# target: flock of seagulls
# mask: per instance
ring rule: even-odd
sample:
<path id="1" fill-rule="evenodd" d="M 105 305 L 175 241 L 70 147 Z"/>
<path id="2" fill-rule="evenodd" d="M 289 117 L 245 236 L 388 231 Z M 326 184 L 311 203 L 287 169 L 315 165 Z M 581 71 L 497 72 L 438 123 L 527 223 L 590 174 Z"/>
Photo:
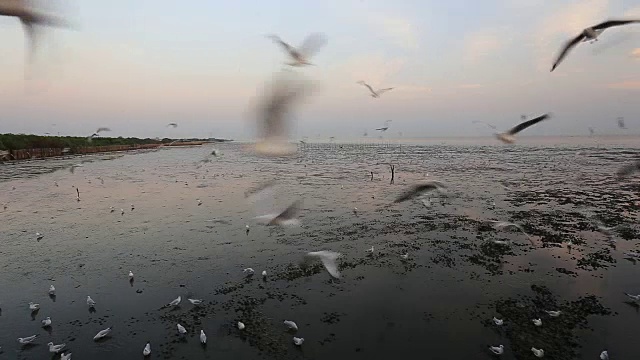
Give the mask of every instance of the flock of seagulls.
<path id="1" fill-rule="evenodd" d="M 293 87 L 289 83 L 277 84 L 262 109 L 263 134 L 270 142 L 257 142 L 256 147 L 259 153 L 278 156 L 291 153 L 291 148 L 274 147 L 273 139 L 283 142 L 287 140 L 284 117 L 292 102 L 307 92 L 305 85 Z M 42 12 L 30 6 L 23 0 L 0 0 L 0 15 L 16 17 L 20 20 L 30 43 L 30 54 L 34 53 L 37 42 L 37 26 L 49 26 L 68 27 L 69 23 L 64 20 Z M 286 64 L 293 67 L 301 67 L 313 65 L 310 61 L 311 57 L 328 42 L 323 34 L 310 34 L 299 47 L 293 47 L 275 35 L 267 35 L 287 53 L 289 60 Z M 640 23 L 640 20 L 609 20 L 585 29 L 579 34 L 565 44 L 552 66 L 551 71 L 555 70 L 575 46 L 582 42 L 595 42 L 606 29 L 619 26 Z M 254 218 L 268 226 L 295 226 L 300 224 L 298 217 L 303 200 L 296 200 L 283 210 L 278 211 L 261 212 Z M 333 251 L 324 250 L 309 252 L 304 256 L 302 265 L 319 261 L 333 278 L 339 279 L 341 276 L 337 262 L 342 255 Z M 425 194 L 433 191 L 445 193 L 447 186 L 439 181 L 429 181 L 413 185 L 395 199 L 393 203 L 401 203 L 409 200 L 422 198 Z M 550 114 L 544 114 L 528 120 L 523 116 L 523 122 L 504 132 L 494 134 L 496 138 L 505 143 L 511 144 L 515 142 L 517 134 L 530 127 L 550 118 Z M 275 200 L 270 191 L 276 182 L 269 182 L 249 191 L 245 195 L 257 204 Z M 60 354 L 62 360 L 71 360 L 71 353 L 63 353 L 66 343 L 56 344 L 50 341 L 47 345 L 50 353 Z M 385 93 L 394 89 L 394 87 L 375 89 L 364 81 L 357 82 L 368 89 L 371 97 L 377 99 Z M 515 228 L 525 234 L 533 244 L 533 241 L 520 225 L 506 222 L 494 221 L 493 226 L 497 229 Z M 619 170 L 618 175 L 624 177 L 640 170 L 640 161 Z M 93 341 L 100 341 L 109 337 L 113 330 L 113 325 L 100 331 L 93 337 Z M 32 344 L 37 340 L 38 334 L 16 339 L 23 347 Z M 503 345 L 489 346 L 489 351 L 496 355 L 502 355 L 505 350 Z M 284 320 L 284 325 L 292 332 L 298 332 L 298 324 L 289 320 Z M 105 127 L 101 127 L 88 137 L 88 141 L 112 129 Z M 538 358 L 544 357 L 545 353 L 543 349 L 531 347 L 531 353 Z M 555 310 L 546 310 L 546 314 L 552 319 L 561 316 L 562 312 Z M 180 324 L 176 324 L 177 331 L 182 337 L 187 334 L 186 328 Z M 42 327 L 52 327 L 52 321 L 49 316 L 41 321 Z M 151 355 L 151 345 L 148 341 L 142 351 L 144 356 Z M 246 268 L 242 270 L 246 277 L 254 276 L 255 272 L 254 268 Z M 299 347 L 303 344 L 305 338 L 293 336 L 293 343 Z M 382 132 L 388 131 L 391 120 L 387 120 L 383 126 L 374 130 Z M 88 295 L 85 302 L 89 308 L 95 308 L 96 302 Z M 175 307 L 181 303 L 183 297 L 179 296 L 166 306 Z M 204 346 L 207 342 L 207 337 L 204 330 L 200 330 L 199 339 Z M 40 308 L 40 304 L 29 302 L 29 309 L 36 313 Z M 193 306 L 200 306 L 204 300 L 187 298 Z M 541 319 L 531 319 L 533 326 L 540 327 L 543 323 Z M 494 317 L 493 321 L 496 326 L 502 326 L 505 320 Z M 209 162 L 209 156 L 220 156 L 219 152 L 215 150 L 201 162 Z M 640 301 L 640 295 L 624 294 L 634 301 Z M 624 119 L 618 117 L 618 127 L 625 129 Z M 599 355 L 602 360 L 610 359 L 606 350 Z M 50 296 L 55 296 L 56 290 L 52 284 L 48 292 Z M 242 331 L 246 328 L 245 323 L 237 322 L 237 328 Z M 177 127 L 178 123 L 168 123 L 166 127 Z M 133 282 L 134 274 L 129 270 L 129 279 Z M 70 166 L 71 173 L 81 164 Z M 408 260 L 409 254 L 400 255 L 403 260 Z M 43 238 L 43 234 L 35 233 L 38 240 Z M 76 187 L 78 201 L 80 201 L 80 190 Z M 261 274 L 266 280 L 267 274 L 265 269 Z M 483 123 L 495 130 L 495 125 Z M 245 229 L 248 236 L 250 229 L 248 224 Z M 374 253 L 373 246 L 366 251 Z M 357 207 L 353 211 L 357 217 Z M 203 203 L 198 199 L 198 206 Z M 112 206 L 110 212 L 116 211 Z M 132 203 L 131 210 L 135 209 Z"/>

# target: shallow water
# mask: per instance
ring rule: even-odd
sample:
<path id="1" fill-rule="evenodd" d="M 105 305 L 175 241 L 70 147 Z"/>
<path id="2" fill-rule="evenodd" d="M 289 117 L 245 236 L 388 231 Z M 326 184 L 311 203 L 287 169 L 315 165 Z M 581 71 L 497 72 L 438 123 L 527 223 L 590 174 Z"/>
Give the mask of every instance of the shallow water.
<path id="1" fill-rule="evenodd" d="M 494 143 L 394 141 L 383 145 L 311 144 L 289 159 L 264 159 L 249 154 L 243 144 L 219 144 L 223 155 L 198 169 L 196 162 L 212 151 L 211 147 L 177 148 L 148 152 L 42 160 L 0 165 L 0 211 L 0 335 L 1 359 L 49 359 L 47 342 L 66 343 L 74 359 L 138 359 L 147 340 L 151 342 L 154 359 L 324 359 L 329 358 L 370 359 L 417 355 L 434 359 L 491 358 L 486 345 L 505 345 L 504 359 L 534 358 L 530 352 L 517 353 L 523 344 L 545 349 L 545 359 L 596 358 L 605 348 L 613 358 L 624 359 L 640 349 L 634 335 L 640 328 L 638 308 L 628 304 L 623 292 L 640 293 L 637 264 L 624 259 L 623 251 L 640 251 L 638 227 L 640 176 L 620 182 L 613 175 L 618 168 L 638 156 L 640 143 L 637 138 L 614 139 L 570 138 L 566 143 L 528 140 L 510 147 Z M 299 198 L 304 199 L 300 228 L 262 227 L 251 219 L 256 215 L 243 196 L 246 190 L 272 178 L 280 183 L 280 209 Z M 538 334 L 531 335 L 499 301 L 535 296 L 530 285 L 545 286 L 568 316 L 550 319 L 539 302 L 532 311 L 544 320 Z M 389 205 L 406 186 L 424 179 L 437 179 L 449 184 L 446 196 L 433 196 L 430 208 L 417 201 Z M 327 250 L 342 252 L 341 280 L 334 280 L 318 265 L 304 271 L 298 265 L 306 251 Z M 549 340 L 567 318 L 585 320 L 584 329 L 577 325 L 566 342 L 577 341 L 573 354 Z M 611 315 L 588 315 L 565 303 L 593 294 Z M 533 246 L 521 232 L 495 231 L 485 224 L 487 220 L 517 221 L 533 236 Z M 595 224 L 596 217 L 608 226 L 618 226 L 616 249 L 609 246 Z M 306 343 L 297 348 L 282 321 L 295 320 Z M 114 325 L 112 336 L 99 344 L 91 340 L 98 330 Z M 14 339 L 39 334 L 37 345 L 22 349 Z M 184 300 L 178 309 L 161 308 L 180 294 Z M 201 347 L 197 338 L 201 328 L 209 335 L 207 348 Z M 49 315 L 54 323 L 50 332 L 40 328 L 40 321 Z M 85 299 L 88 294 L 97 302 L 96 313 L 88 312 Z M 487 323 L 494 315 L 506 319 L 502 329 Z M 32 317 L 27 306 L 30 301 L 42 304 L 39 312 Z M 185 300 L 189 297 L 204 299 L 206 303 L 197 309 Z M 246 280 L 241 269 L 252 266 L 258 274 Z M 185 340 L 177 335 L 176 322 L 189 330 Z M 391 186 L 388 162 L 396 166 L 396 180 Z M 50 283 L 58 289 L 55 300 L 47 295 Z M 492 240 L 511 240 L 508 247 L 495 246 Z M 73 174 L 63 167 L 82 162 Z M 248 326 L 242 333 L 234 325 L 239 320 Z M 132 285 L 128 280 L 129 269 L 136 275 Z M 267 282 L 257 275 L 267 269 Z M 374 245 L 373 256 L 364 251 Z M 74 185 L 81 191 L 79 203 Z M 37 242 L 35 232 L 45 235 Z M 408 252 L 407 262 L 399 257 Z"/>

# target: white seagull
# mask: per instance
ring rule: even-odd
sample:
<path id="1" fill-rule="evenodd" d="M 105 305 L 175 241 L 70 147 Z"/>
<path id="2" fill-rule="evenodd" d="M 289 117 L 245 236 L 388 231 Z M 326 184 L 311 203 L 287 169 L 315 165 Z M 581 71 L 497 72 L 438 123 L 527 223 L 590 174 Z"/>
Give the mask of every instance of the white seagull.
<path id="1" fill-rule="evenodd" d="M 362 85 L 368 88 L 371 93 L 371 96 L 374 98 L 379 98 L 383 93 L 391 90 L 394 89 L 393 87 L 389 88 L 380 89 L 376 91 L 368 84 L 367 83 L 363 81 L 359 81 L 358 84 Z"/>
<path id="2" fill-rule="evenodd" d="M 187 333 L 187 331 L 181 324 L 177 324 L 177 328 L 180 335 L 183 335 Z"/>
<path id="3" fill-rule="evenodd" d="M 245 328 L 245 324 L 241 322 L 239 322 L 238 321 L 237 326 L 239 330 L 244 330 Z"/>
<path id="4" fill-rule="evenodd" d="M 609 351 L 605 350 L 601 352 L 600 357 L 601 360 L 609 360 L 609 357 L 608 352 Z"/>
<path id="5" fill-rule="evenodd" d="M 44 236 L 44 235 L 38 232 L 36 234 L 36 240 L 38 240 L 38 241 L 42 239 Z"/>
<path id="6" fill-rule="evenodd" d="M 96 304 L 96 302 L 89 296 L 87 296 L 87 298 L 86 302 L 89 307 L 90 308 L 94 308 Z"/>
<path id="7" fill-rule="evenodd" d="M 18 338 L 17 340 L 21 345 L 25 345 L 30 344 L 34 342 L 38 336 L 39 335 L 33 335 L 23 338 Z"/>
<path id="8" fill-rule="evenodd" d="M 340 273 L 338 269 L 336 261 L 341 255 L 340 253 L 329 251 L 319 251 L 315 252 L 311 252 L 307 253 L 305 257 L 305 261 L 316 259 L 320 259 L 322 263 L 331 276 L 335 278 L 340 278 Z"/>
<path id="9" fill-rule="evenodd" d="M 255 272 L 254 269 L 250 268 L 247 268 L 243 269 L 243 273 L 247 276 L 245 277 L 250 277 L 254 275 Z"/>
<path id="10" fill-rule="evenodd" d="M 56 292 L 56 290 L 53 284 L 51 285 L 50 286 L 49 291 L 49 295 L 54 296 Z"/>
<path id="11" fill-rule="evenodd" d="M 538 318 L 539 319 L 533 319 L 532 321 L 535 326 L 541 326 L 542 324 L 542 320 Z"/>
<path id="12" fill-rule="evenodd" d="M 500 346 L 490 346 L 489 349 L 491 352 L 497 355 L 500 355 L 504 353 L 504 346 L 502 345 L 498 345 Z"/>
<path id="13" fill-rule="evenodd" d="M 284 325 L 288 327 L 289 329 L 297 331 L 298 329 L 297 324 L 295 322 L 287 320 L 285 320 L 284 323 Z"/>
<path id="14" fill-rule="evenodd" d="M 504 325 L 503 324 L 504 321 L 501 319 L 499 319 L 495 317 L 492 318 L 494 319 L 492 319 L 494 323 L 498 326 Z"/>
<path id="15" fill-rule="evenodd" d="M 134 279 L 134 275 L 132 271 L 130 271 L 128 275 L 130 280 L 133 280 Z"/>
<path id="16" fill-rule="evenodd" d="M 638 295 L 634 295 L 629 293 L 625 293 L 626 297 L 627 296 L 634 301 L 640 301 L 640 294 Z"/>
<path id="17" fill-rule="evenodd" d="M 149 343 L 148 341 L 143 350 L 143 356 L 149 356 L 151 354 L 151 350 L 150 341 Z"/>
<path id="18" fill-rule="evenodd" d="M 277 35 L 268 35 L 267 37 L 271 39 L 282 47 L 286 51 L 293 61 L 286 64 L 291 66 L 298 67 L 308 65 L 314 65 L 309 62 L 309 58 L 323 46 L 326 44 L 326 39 L 324 35 L 317 33 L 315 33 L 308 36 L 300 47 L 296 49 L 282 40 Z"/>
<path id="19" fill-rule="evenodd" d="M 577 36 L 566 43 L 550 70 L 553 71 L 563 60 L 571 49 L 581 42 L 586 42 L 588 41 L 592 43 L 596 41 L 600 34 L 605 30 L 611 27 L 625 25 L 633 23 L 640 23 L 640 20 L 635 19 L 633 20 L 609 20 L 585 29 Z"/>
<path id="20" fill-rule="evenodd" d="M 52 322 L 50 317 L 45 318 L 47 319 L 42 320 L 42 327 L 46 328 L 47 327 L 51 326 Z"/>
<path id="21" fill-rule="evenodd" d="M 39 310 L 40 306 L 38 303 L 36 303 L 30 302 L 29 304 L 29 308 L 32 312 L 34 311 Z"/>
<path id="22" fill-rule="evenodd" d="M 96 341 L 97 341 L 104 338 L 109 335 L 112 331 L 112 327 L 107 327 L 109 328 L 100 331 L 94 336 L 93 340 Z"/>
<path id="23" fill-rule="evenodd" d="M 263 270 L 261 274 L 262 274 L 263 278 L 266 278 L 267 277 L 267 273 L 266 270 Z"/>
<path id="24" fill-rule="evenodd" d="M 515 135 L 520 132 L 527 128 L 540 122 L 550 117 L 550 114 L 544 114 L 540 116 L 530 120 L 525 121 L 519 124 L 507 131 L 502 133 L 494 134 L 498 139 L 505 143 L 509 143 L 510 144 L 515 142 Z"/>
<path id="25" fill-rule="evenodd" d="M 47 345 L 49 346 L 49 352 L 53 353 L 57 353 L 56 354 L 63 350 L 66 346 L 66 344 L 65 343 L 57 345 L 56 344 L 55 346 L 53 342 L 49 342 Z"/>
<path id="26" fill-rule="evenodd" d="M 72 353 L 62 353 L 60 359 L 61 360 L 71 360 Z"/>
<path id="27" fill-rule="evenodd" d="M 300 346 L 303 344 L 304 340 L 304 338 L 293 337 L 293 341 L 295 345 Z"/>
<path id="28" fill-rule="evenodd" d="M 562 311 L 551 311 L 545 310 L 545 311 L 548 315 L 552 317 L 556 317 L 560 316 L 561 312 Z"/>
<path id="29" fill-rule="evenodd" d="M 532 347 L 531 350 L 536 357 L 541 358 L 544 356 L 544 350 L 542 349 L 537 349 L 534 347 Z"/>
<path id="30" fill-rule="evenodd" d="M 302 200 L 296 200 L 296 201 L 280 213 L 274 213 L 258 216 L 255 219 L 261 222 L 266 223 L 266 225 L 293 226 L 299 225 L 301 223 L 297 217 L 302 204 Z"/>
<path id="31" fill-rule="evenodd" d="M 192 299 L 188 298 L 188 300 L 191 304 L 196 306 L 202 304 L 203 300 L 199 299 Z"/>
<path id="32" fill-rule="evenodd" d="M 206 334 L 205 334 L 204 330 L 201 330 L 200 335 L 200 341 L 203 345 L 206 344 L 207 340 Z"/>
<path id="33" fill-rule="evenodd" d="M 168 305 L 169 306 L 176 306 L 180 304 L 181 300 L 181 296 L 178 296 L 177 298 L 171 301 Z"/>
<path id="34" fill-rule="evenodd" d="M 520 225 L 513 223 L 501 221 L 490 221 L 493 223 L 493 227 L 497 230 L 501 230 L 509 228 L 514 228 L 520 230 L 523 234 L 527 236 L 527 237 L 533 246 L 534 244 L 533 239 L 528 235 Z"/>

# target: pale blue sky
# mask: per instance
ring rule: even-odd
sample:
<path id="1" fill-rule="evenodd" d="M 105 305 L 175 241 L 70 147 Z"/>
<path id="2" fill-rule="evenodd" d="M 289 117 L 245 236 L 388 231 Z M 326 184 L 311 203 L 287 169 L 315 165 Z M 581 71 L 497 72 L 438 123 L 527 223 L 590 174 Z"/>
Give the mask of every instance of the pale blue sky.
<path id="1" fill-rule="evenodd" d="M 59 5 L 78 29 L 46 31 L 31 80 L 24 81 L 24 36 L 18 20 L 0 17 L 0 124 L 0 132 L 89 134 L 99 126 L 111 126 L 113 136 L 208 136 L 212 131 L 216 136 L 248 139 L 253 135 L 255 119 L 253 107 L 262 88 L 286 59 L 281 49 L 263 36 L 274 33 L 296 46 L 311 32 L 323 32 L 329 40 L 303 72 L 319 89 L 294 112 L 295 136 L 354 138 L 392 118 L 389 135 L 401 132 L 414 137 L 488 135 L 488 129 L 470 123 L 476 119 L 507 128 L 519 121 L 521 114 L 554 113 L 552 120 L 528 131 L 532 134 L 587 134 L 589 125 L 601 133 L 620 134 L 614 119 L 624 115 L 630 133 L 640 133 L 640 25 L 607 30 L 597 44 L 581 44 L 552 74 L 548 71 L 563 42 L 583 28 L 610 17 L 640 17 L 640 0 L 541 0 L 363 1 L 344 0 L 319 1 L 81 0 L 67 0 Z M 376 87 L 397 87 L 379 99 L 371 98 L 355 81 L 364 80 Z M 177 130 L 163 127 L 169 121 L 179 123 Z"/>

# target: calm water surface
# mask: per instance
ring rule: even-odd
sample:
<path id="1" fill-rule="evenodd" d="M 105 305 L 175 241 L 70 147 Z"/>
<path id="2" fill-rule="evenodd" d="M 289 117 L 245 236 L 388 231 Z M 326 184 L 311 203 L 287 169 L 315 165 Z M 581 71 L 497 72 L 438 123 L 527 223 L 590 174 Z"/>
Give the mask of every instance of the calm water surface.
<path id="1" fill-rule="evenodd" d="M 212 151 L 211 146 L 33 161 L 0 165 L 0 211 L 0 359 L 50 359 L 46 342 L 65 343 L 75 359 L 137 359 L 147 341 L 151 341 L 153 359 L 386 359 L 405 355 L 439 359 L 492 359 L 485 346 L 504 344 L 504 359 L 534 358 L 530 352 L 517 356 L 524 345 L 543 348 L 548 359 L 596 359 L 604 348 L 615 359 L 628 359 L 639 350 L 640 314 L 623 292 L 640 293 L 640 268 L 622 255 L 626 251 L 639 251 L 640 176 L 620 182 L 612 174 L 640 153 L 640 138 L 525 139 L 512 147 L 489 141 L 391 141 L 385 145 L 358 146 L 310 143 L 291 159 L 265 159 L 251 155 L 244 144 L 222 144 L 217 147 L 224 155 L 198 168 L 196 162 Z M 545 287 L 566 314 L 558 323 L 583 316 L 571 303 L 591 294 L 611 314 L 584 316 L 585 323 L 570 330 L 573 354 L 551 342 L 557 330 L 539 302 L 531 312 L 543 319 L 544 325 L 532 336 L 500 303 L 512 299 L 523 303 L 535 295 L 531 285 Z M 303 198 L 302 226 L 282 229 L 262 226 L 251 220 L 256 215 L 244 196 L 246 190 L 272 178 L 279 180 L 279 208 Z M 389 205 L 407 185 L 426 179 L 437 179 L 449 184 L 447 196 L 432 197 L 429 208 L 418 201 Z M 306 251 L 329 250 L 341 252 L 341 280 L 333 280 L 319 265 L 304 269 L 298 265 Z M 486 225 L 489 219 L 520 222 L 535 240 L 533 246 L 521 232 L 496 232 Z M 306 343 L 296 348 L 282 321 L 295 320 Z M 616 227 L 615 248 L 607 244 L 595 221 Z M 21 348 L 15 338 L 39 334 L 35 347 Z M 247 267 L 270 273 L 265 282 L 257 275 L 247 280 L 241 271 Z M 115 327 L 111 337 L 97 344 L 92 337 L 107 326 Z M 184 300 L 178 309 L 161 308 L 180 294 Z M 209 338 L 206 348 L 199 345 L 199 329 L 204 329 Z M 90 313 L 85 303 L 88 294 L 97 302 L 96 311 Z M 50 315 L 54 324 L 49 331 L 41 328 L 40 321 Z M 198 309 L 186 301 L 187 296 L 206 300 Z M 506 319 L 502 329 L 488 323 L 493 316 Z M 390 185 L 389 162 L 396 166 L 395 184 Z M 30 314 L 28 302 L 41 303 L 38 314 Z M 186 338 L 178 337 L 176 322 L 188 329 Z M 46 294 L 51 283 L 58 289 L 54 300 Z M 83 163 L 73 174 L 63 167 Z M 494 240 L 510 240 L 505 248 L 493 244 Z M 242 333 L 234 325 L 239 320 L 248 326 Z M 128 282 L 128 270 L 135 272 L 135 282 Z M 79 203 L 74 185 L 81 191 Z M 45 235 L 37 242 L 35 232 Z M 374 245 L 373 256 L 365 251 Z M 407 262 L 399 257 L 408 252 Z"/>

